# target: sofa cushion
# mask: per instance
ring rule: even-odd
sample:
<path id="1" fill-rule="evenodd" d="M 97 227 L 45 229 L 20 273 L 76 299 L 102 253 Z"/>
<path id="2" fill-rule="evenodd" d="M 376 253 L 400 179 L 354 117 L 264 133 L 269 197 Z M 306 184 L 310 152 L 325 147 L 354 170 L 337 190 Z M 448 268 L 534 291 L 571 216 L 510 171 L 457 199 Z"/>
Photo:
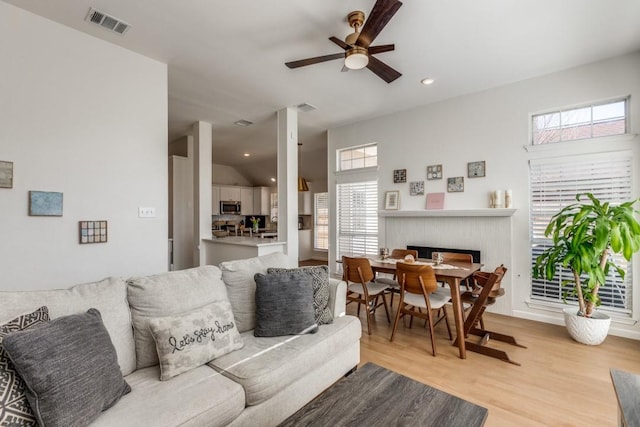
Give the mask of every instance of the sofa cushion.
<path id="1" fill-rule="evenodd" d="M 320 326 L 317 334 L 257 338 L 250 332 L 241 334 L 245 344 L 243 348 L 209 362 L 209 365 L 237 383 L 241 384 L 245 391 L 247 406 L 256 405 L 270 398 L 293 382 L 305 375 L 309 370 L 322 365 L 333 358 L 345 348 L 359 340 L 361 335 L 361 324 L 355 316 L 344 316 L 336 319 L 332 324 Z"/>
<path id="2" fill-rule="evenodd" d="M 4 350 L 3 343 L 4 337 L 9 333 L 28 329 L 49 321 L 48 311 L 47 307 L 42 307 L 31 313 L 24 314 L 6 323 L 0 325 L 0 426 L 10 425 L 21 426 L 36 426 L 37 422 L 34 414 L 27 400 L 25 392 L 25 383 L 18 374 L 13 364 Z"/>
<path id="3" fill-rule="evenodd" d="M 194 426 L 226 426 L 240 414 L 245 407 L 244 392 L 241 386 L 206 366 L 202 366 L 184 373 L 167 381 L 159 381 L 159 366 L 136 370 L 124 379 L 132 386 L 132 392 L 123 397 L 117 405 L 101 414 L 90 427 L 136 427 L 151 426 L 155 427 Z"/>
<path id="4" fill-rule="evenodd" d="M 128 279 L 127 284 L 128 299 L 131 309 L 135 338 L 135 349 L 138 369 L 159 364 L 156 348 L 149 326 L 149 319 L 159 317 L 176 315 L 190 311 L 216 301 L 228 301 L 227 292 L 221 277 L 220 269 L 214 266 L 204 266 L 190 269 Z"/>
<path id="5" fill-rule="evenodd" d="M 67 289 L 32 291 L 6 291 L 0 292 L 0 322 L 11 319 L 23 313 L 32 311 L 42 306 L 48 306 L 50 319 L 73 314 L 85 313 L 90 307 L 98 309 L 118 355 L 118 363 L 124 376 L 136 369 L 135 347 L 131 322 L 131 315 L 127 301 L 127 292 L 124 280 L 113 277 L 97 282 L 77 285 Z"/>
<path id="6" fill-rule="evenodd" d="M 161 374 L 160 379 L 165 380 L 202 365 L 215 358 L 241 348 L 243 343 L 235 324 L 229 301 L 217 301 L 190 312 L 177 315 L 150 319 L 149 323 L 152 334 L 155 341 L 160 363 Z"/>
<path id="7" fill-rule="evenodd" d="M 259 273 L 255 275 L 256 289 L 255 295 L 256 305 L 256 326 L 254 330 L 254 337 L 266 337 L 312 333 L 317 332 L 318 327 L 315 321 L 313 302 L 312 278 L 308 275 L 303 275 L 290 272 L 282 272 L 278 273 L 269 273 L 265 275 Z"/>
<path id="8" fill-rule="evenodd" d="M 270 254 L 248 259 L 229 261 L 221 263 L 222 277 L 226 285 L 233 312 L 237 323 L 238 329 L 241 333 L 255 329 L 255 289 L 256 287 L 254 277 L 256 273 L 266 274 L 268 268 L 283 267 L 288 267 L 288 258 L 280 252 Z"/>
<path id="9" fill-rule="evenodd" d="M 117 355 L 97 309 L 89 309 L 86 313 L 64 316 L 35 328 L 11 333 L 4 338 L 4 347 L 27 387 L 26 395 L 40 426 L 59 427 L 88 425 L 92 421 L 103 411 L 116 404 L 121 397 L 131 390 L 123 378 L 117 362 Z"/>
<path id="10" fill-rule="evenodd" d="M 330 289 L 329 284 L 329 269 L 325 264 L 320 266 L 309 266 L 291 269 L 269 268 L 267 273 L 278 272 L 290 272 L 302 275 L 308 275 L 312 277 L 313 297 L 313 301 L 316 323 L 319 325 L 332 323 L 333 316 L 329 306 Z"/>

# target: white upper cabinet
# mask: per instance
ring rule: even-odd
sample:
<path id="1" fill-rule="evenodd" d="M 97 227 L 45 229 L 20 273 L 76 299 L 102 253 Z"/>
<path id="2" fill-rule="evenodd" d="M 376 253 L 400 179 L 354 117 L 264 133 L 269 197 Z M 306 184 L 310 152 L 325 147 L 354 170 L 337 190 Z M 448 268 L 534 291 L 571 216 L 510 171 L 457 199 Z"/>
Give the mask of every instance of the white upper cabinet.
<path id="1" fill-rule="evenodd" d="M 253 187 L 253 200 L 254 214 L 259 215 L 270 215 L 270 187 Z"/>
<path id="2" fill-rule="evenodd" d="M 212 215 L 219 215 L 220 213 L 220 200 L 221 202 L 220 193 L 221 188 L 218 186 L 213 186 L 212 189 Z"/>
<path id="3" fill-rule="evenodd" d="M 227 186 L 229 187 L 220 187 L 220 201 L 241 201 L 241 187 Z"/>
<path id="4" fill-rule="evenodd" d="M 254 207 L 253 188 L 240 187 L 240 191 L 241 213 L 243 215 L 252 215 L 256 214 Z"/>

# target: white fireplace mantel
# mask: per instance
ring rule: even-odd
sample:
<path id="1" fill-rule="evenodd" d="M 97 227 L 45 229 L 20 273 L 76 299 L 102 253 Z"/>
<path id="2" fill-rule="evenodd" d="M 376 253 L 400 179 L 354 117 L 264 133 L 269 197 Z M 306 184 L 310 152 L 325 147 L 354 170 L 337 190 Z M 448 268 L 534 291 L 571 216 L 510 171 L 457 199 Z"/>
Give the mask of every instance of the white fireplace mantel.
<path id="1" fill-rule="evenodd" d="M 486 208 L 482 209 L 467 209 L 447 210 L 443 209 L 431 210 L 414 210 L 410 211 L 406 210 L 379 210 L 377 214 L 381 217 L 403 217 L 407 218 L 430 217 L 508 217 L 513 216 L 517 209 L 495 208 Z"/>

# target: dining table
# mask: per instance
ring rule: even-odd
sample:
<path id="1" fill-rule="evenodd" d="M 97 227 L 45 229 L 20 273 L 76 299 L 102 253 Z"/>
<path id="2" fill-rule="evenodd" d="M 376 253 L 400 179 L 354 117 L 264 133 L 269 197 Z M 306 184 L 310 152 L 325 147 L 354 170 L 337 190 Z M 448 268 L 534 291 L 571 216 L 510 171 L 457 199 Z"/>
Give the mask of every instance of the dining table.
<path id="1" fill-rule="evenodd" d="M 451 290 L 451 302 L 453 307 L 456 330 L 456 336 L 462 338 L 456 340 L 459 350 L 459 357 L 466 360 L 466 349 L 464 335 L 464 328 L 463 305 L 461 300 L 460 287 L 461 283 L 475 272 L 480 270 L 484 265 L 480 263 L 473 263 L 454 261 L 448 261 L 444 263 L 437 264 L 433 261 L 428 259 L 417 259 L 414 263 L 421 264 L 427 264 L 432 266 L 437 280 L 443 282 L 447 283 Z M 378 257 L 368 257 L 372 268 L 375 274 L 384 273 L 396 275 L 396 263 L 401 260 L 387 258 L 382 260 Z"/>

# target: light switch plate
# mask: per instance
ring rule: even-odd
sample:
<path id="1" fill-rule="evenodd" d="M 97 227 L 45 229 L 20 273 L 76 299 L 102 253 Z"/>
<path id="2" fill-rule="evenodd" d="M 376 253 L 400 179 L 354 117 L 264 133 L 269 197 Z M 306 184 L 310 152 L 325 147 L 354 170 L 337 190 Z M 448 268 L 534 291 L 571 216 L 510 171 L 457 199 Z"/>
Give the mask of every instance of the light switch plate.
<path id="1" fill-rule="evenodd" d="M 155 208 L 153 207 L 139 207 L 139 209 L 138 214 L 139 218 L 155 218 Z"/>

